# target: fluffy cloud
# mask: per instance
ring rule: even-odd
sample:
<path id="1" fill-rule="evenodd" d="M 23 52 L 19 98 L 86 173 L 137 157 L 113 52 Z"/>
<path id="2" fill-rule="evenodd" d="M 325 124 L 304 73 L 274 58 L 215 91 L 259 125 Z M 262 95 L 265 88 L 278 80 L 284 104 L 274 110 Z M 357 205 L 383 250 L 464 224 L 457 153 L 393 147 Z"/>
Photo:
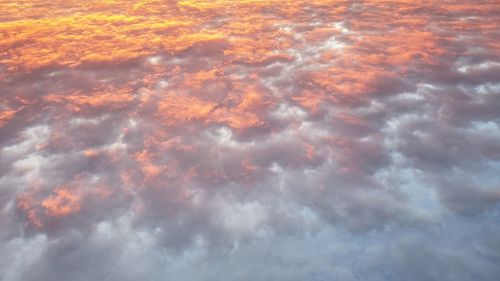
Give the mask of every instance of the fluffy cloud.
<path id="1" fill-rule="evenodd" d="M 496 280 L 500 275 L 497 265 L 500 258 L 498 213 L 500 204 L 500 45 L 495 1 L 443 3 L 439 4 L 408 1 L 368 1 L 353 3 L 346 1 L 88 1 L 87 5 L 71 1 L 0 1 L 0 51 L 0 198 L 0 276 L 5 280 L 163 280 L 394 280 Z"/>

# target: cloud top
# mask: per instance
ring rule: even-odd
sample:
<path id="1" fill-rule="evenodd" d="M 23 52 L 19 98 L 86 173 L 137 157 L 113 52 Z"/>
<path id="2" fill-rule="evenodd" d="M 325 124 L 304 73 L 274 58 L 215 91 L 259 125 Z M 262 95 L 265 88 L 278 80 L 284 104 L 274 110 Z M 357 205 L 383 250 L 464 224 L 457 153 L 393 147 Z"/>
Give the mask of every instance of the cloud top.
<path id="1" fill-rule="evenodd" d="M 500 195 L 500 20 L 496 1 L 433 2 L 373 0 L 360 2 L 321 0 L 299 1 L 266 1 L 254 0 L 210 1 L 12 1 L 0 0 L 0 244 L 0 276 L 7 280 L 194 280 L 497 280 L 500 275 L 500 226 L 498 222 Z"/>

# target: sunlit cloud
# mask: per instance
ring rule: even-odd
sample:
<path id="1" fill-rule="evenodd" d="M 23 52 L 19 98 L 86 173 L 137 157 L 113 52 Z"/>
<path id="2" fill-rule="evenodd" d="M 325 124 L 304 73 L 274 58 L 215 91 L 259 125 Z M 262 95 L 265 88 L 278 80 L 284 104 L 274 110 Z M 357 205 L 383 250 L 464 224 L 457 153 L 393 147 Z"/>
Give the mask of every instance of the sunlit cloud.
<path id="1" fill-rule="evenodd" d="M 357 280 L 499 280 L 500 243 L 499 207 L 500 203 L 500 21 L 497 1 L 341 1 L 337 0 L 281 1 L 242 0 L 130 1 L 93 1 L 0 0 L 0 210 L 0 276 L 6 281 L 29 280 Z"/>

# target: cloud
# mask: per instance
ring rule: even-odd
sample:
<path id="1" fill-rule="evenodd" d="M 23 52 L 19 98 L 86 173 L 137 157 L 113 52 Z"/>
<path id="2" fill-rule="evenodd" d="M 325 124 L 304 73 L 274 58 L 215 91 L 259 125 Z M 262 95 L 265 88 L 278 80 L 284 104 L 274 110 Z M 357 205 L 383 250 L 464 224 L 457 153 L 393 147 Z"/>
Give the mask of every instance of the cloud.
<path id="1" fill-rule="evenodd" d="M 500 90 L 498 30 L 494 1 L 434 4 L 409 1 L 366 1 L 358 4 L 345 1 L 93 1 L 83 4 L 72 1 L 37 1 L 33 4 L 0 0 L 0 51 L 0 193 L 0 275 L 6 280 L 164 280 L 331 280 L 496 280 L 500 274 L 497 268 L 500 250 L 499 231 Z"/>

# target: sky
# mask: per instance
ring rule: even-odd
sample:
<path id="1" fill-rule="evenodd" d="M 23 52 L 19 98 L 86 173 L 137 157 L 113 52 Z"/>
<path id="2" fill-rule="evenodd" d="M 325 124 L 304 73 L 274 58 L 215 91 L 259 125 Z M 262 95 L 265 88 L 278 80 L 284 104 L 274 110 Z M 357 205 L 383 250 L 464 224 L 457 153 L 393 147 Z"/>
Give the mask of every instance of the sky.
<path id="1" fill-rule="evenodd" d="M 328 0 L 129 0 L 0 0 L 0 281 L 135 281 L 286 281 L 387 280 L 408 281 L 500 281 L 500 1 Z"/>

